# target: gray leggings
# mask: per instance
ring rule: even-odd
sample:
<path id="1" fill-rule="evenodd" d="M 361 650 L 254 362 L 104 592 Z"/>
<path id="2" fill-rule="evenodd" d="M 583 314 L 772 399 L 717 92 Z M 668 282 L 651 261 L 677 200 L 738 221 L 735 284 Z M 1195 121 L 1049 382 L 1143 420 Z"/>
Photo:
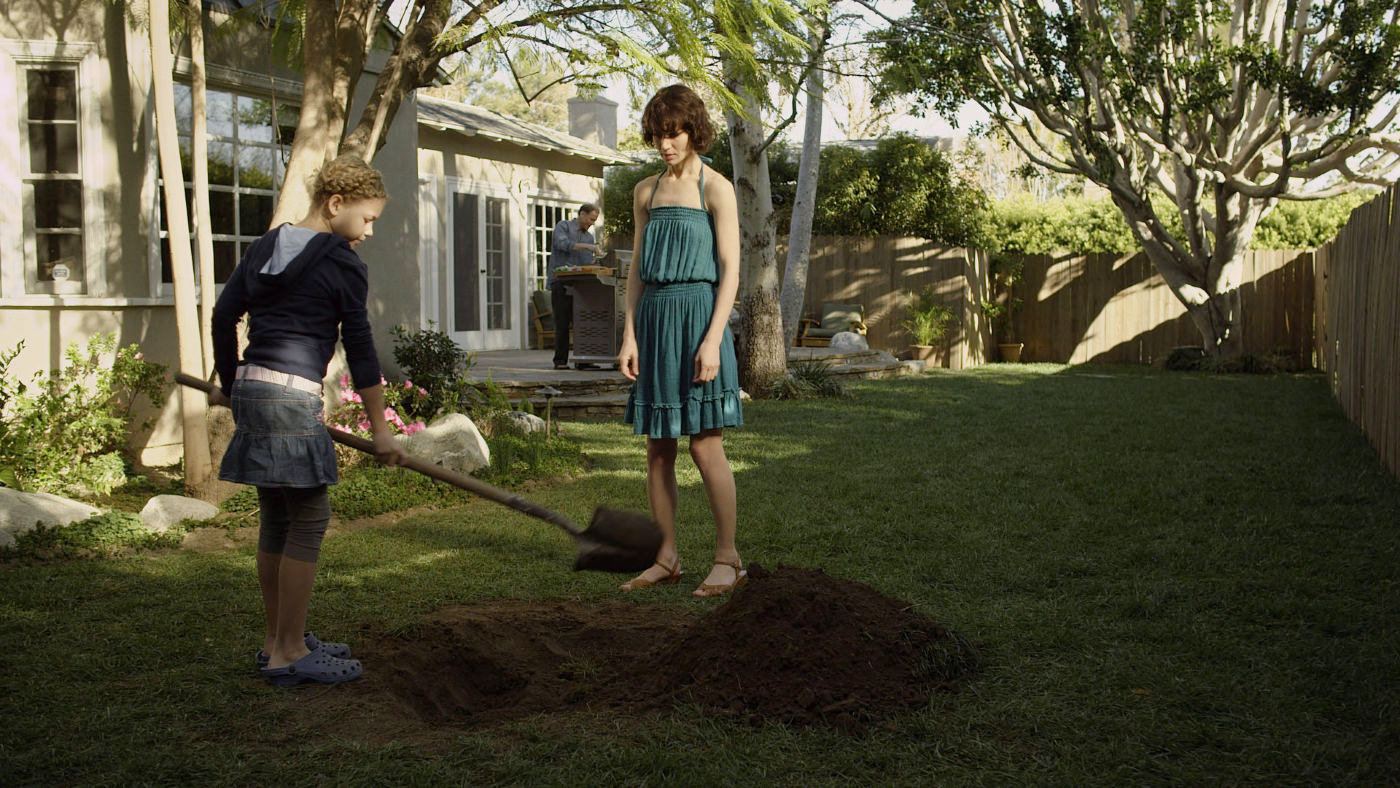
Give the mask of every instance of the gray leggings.
<path id="1" fill-rule="evenodd" d="M 327 528 L 330 516 L 330 509 L 327 486 L 306 488 L 276 487 L 257 487 L 260 509 L 259 551 L 271 554 L 281 554 L 296 560 L 314 563 L 318 560 L 320 546 Z"/>

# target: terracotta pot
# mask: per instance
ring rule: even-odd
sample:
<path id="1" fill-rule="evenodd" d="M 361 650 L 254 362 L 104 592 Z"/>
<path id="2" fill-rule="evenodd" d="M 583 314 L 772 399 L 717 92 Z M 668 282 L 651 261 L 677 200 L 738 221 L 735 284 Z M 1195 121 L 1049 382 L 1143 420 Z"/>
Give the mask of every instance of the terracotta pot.
<path id="1" fill-rule="evenodd" d="M 905 352 L 907 358 L 913 360 L 927 361 L 936 353 L 937 347 L 930 345 L 916 345 L 909 345 Z"/>
<path id="2" fill-rule="evenodd" d="M 1005 363 L 1019 363 L 1024 343 L 1000 343 L 998 347 L 1001 360 Z"/>

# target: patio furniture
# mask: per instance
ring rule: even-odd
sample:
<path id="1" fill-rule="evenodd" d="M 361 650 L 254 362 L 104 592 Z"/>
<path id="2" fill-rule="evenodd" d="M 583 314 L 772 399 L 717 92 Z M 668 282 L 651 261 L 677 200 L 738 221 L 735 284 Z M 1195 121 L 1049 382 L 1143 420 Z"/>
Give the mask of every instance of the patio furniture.
<path id="1" fill-rule="evenodd" d="M 820 319 L 804 318 L 801 323 L 796 341 L 796 347 L 828 347 L 833 336 L 844 331 L 850 331 L 863 336 L 867 334 L 867 326 L 864 320 L 863 308 L 860 304 L 822 303 Z"/>
<path id="2" fill-rule="evenodd" d="M 553 349 L 555 338 L 555 323 L 552 311 L 551 296 L 548 290 L 535 290 L 531 293 L 529 305 L 535 336 L 535 348 L 540 349 Z"/>

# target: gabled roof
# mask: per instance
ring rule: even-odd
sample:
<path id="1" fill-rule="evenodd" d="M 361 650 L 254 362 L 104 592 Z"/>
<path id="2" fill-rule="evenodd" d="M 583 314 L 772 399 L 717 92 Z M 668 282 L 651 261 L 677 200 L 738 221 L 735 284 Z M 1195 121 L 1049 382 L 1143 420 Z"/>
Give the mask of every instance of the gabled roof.
<path id="1" fill-rule="evenodd" d="M 555 129 L 524 121 L 471 105 L 436 98 L 419 93 L 417 100 L 418 123 L 429 127 L 456 132 L 468 137 L 478 137 L 536 149 L 585 158 L 608 164 L 632 163 L 630 157 L 611 148 L 563 133 Z"/>

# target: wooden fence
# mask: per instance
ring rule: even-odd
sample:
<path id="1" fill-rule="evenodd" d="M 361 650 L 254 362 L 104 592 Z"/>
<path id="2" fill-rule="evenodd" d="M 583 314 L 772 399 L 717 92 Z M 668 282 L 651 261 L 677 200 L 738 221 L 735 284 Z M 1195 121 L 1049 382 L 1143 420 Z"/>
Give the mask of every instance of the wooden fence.
<path id="1" fill-rule="evenodd" d="M 1315 298 L 1316 352 L 1319 367 L 1327 374 L 1333 392 L 1347 416 L 1362 429 L 1387 466 L 1400 476 L 1400 185 L 1353 211 L 1351 219 L 1335 239 L 1317 252 Z"/>
<path id="2" fill-rule="evenodd" d="M 1112 362 L 1157 364 L 1177 345 L 1201 345 L 1201 338 L 1184 309 L 1144 255 L 1109 255 L 1025 256 L 1023 275 L 1013 292 L 1023 302 L 1015 315 L 1013 332 L 1025 345 L 1022 360 L 1061 363 Z M 985 253 L 941 247 L 917 238 L 816 236 L 813 240 L 804 314 L 815 316 L 824 302 L 860 303 L 866 309 L 870 346 L 897 352 L 910 343 L 903 325 L 908 294 L 931 284 L 962 322 L 951 339 L 950 367 L 964 368 L 996 360 L 996 350 L 979 303 L 990 294 Z M 1313 254 L 1305 251 L 1258 251 L 1247 254 L 1241 285 L 1244 343 L 1249 352 L 1287 352 L 1313 364 Z"/>
<path id="3" fill-rule="evenodd" d="M 919 238 L 883 236 L 877 237 L 815 236 L 812 242 L 803 314 L 816 317 L 823 303 L 854 303 L 864 306 L 870 347 L 897 352 L 911 343 L 903 324 L 909 294 L 933 285 L 945 305 L 952 309 L 959 322 L 948 339 L 948 363 L 953 370 L 972 367 L 990 361 L 990 331 L 979 305 L 990 293 L 987 256 L 979 251 L 941 247 Z M 779 243 L 779 260 L 785 259 L 786 248 Z"/>
<path id="4" fill-rule="evenodd" d="M 1023 257 L 1023 276 L 1013 287 L 1014 296 L 1022 300 L 1012 327 L 1015 338 L 1025 344 L 1021 360 L 1062 363 L 1159 363 L 1177 346 L 1202 344 L 1202 339 L 1185 309 L 1143 253 L 1132 255 L 1034 255 Z M 1257 353 L 1286 352 L 1309 364 L 1313 363 L 1313 255 L 1309 251 L 1251 251 L 1245 257 L 1241 279 L 1241 327 L 1245 351 Z"/>

